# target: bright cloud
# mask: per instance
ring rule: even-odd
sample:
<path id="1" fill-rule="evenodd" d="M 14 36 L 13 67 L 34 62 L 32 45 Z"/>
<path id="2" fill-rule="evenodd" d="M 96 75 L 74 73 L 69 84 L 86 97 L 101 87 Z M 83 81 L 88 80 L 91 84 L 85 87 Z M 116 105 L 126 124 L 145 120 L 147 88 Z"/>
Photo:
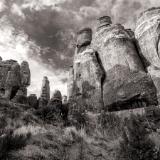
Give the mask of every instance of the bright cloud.
<path id="1" fill-rule="evenodd" d="M 66 85 L 61 82 L 60 79 L 65 77 L 68 74 L 65 72 L 58 74 L 60 75 L 55 75 L 53 71 L 54 70 L 50 70 L 49 66 L 43 64 L 39 58 L 38 57 L 34 59 L 34 58 L 29 56 L 29 52 L 30 54 L 34 51 L 39 52 L 39 48 L 32 42 L 28 41 L 28 36 L 23 33 L 16 35 L 14 33 L 14 28 L 9 23 L 5 17 L 0 20 L 0 46 L 0 56 L 5 60 L 10 59 L 14 59 L 18 61 L 20 64 L 23 60 L 27 60 L 30 66 L 31 72 L 31 84 L 28 89 L 29 94 L 31 93 L 35 93 L 39 95 L 42 83 L 43 76 L 48 76 L 48 77 L 50 81 L 51 92 L 53 92 L 53 90 L 58 89 L 64 94 L 66 94 L 67 90 Z M 34 50 L 31 49 L 34 47 Z"/>

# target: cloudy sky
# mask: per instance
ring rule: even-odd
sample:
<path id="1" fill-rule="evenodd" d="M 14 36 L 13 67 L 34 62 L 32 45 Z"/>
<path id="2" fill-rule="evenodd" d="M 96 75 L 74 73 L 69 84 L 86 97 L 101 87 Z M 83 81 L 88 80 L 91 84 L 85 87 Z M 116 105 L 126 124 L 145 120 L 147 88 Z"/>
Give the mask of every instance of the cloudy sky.
<path id="1" fill-rule="evenodd" d="M 31 71 L 31 85 L 29 88 L 29 93 L 35 93 L 39 95 L 43 76 L 48 76 L 51 86 L 51 90 L 58 89 L 65 95 L 67 91 L 66 82 L 68 69 L 72 62 L 72 58 L 74 53 L 75 41 L 75 35 L 78 30 L 83 27 L 94 27 L 96 24 L 96 19 L 101 16 L 105 15 L 109 15 L 114 23 L 121 23 L 128 27 L 134 29 L 137 15 L 145 9 L 155 6 L 160 6 L 160 0 L 0 0 L 0 56 L 4 59 L 15 59 L 19 62 L 26 60 L 29 62 Z"/>

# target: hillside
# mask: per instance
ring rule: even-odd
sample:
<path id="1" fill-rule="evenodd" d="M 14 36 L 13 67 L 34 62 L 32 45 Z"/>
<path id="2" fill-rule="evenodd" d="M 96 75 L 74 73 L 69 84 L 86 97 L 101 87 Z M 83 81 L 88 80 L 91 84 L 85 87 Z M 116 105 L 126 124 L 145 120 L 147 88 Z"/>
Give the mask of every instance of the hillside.
<path id="1" fill-rule="evenodd" d="M 121 118 L 123 113 L 119 114 L 121 117 L 116 113 L 104 114 L 105 113 L 97 114 L 93 114 L 90 112 L 76 111 L 69 116 L 68 125 L 64 127 L 64 121 L 60 118 L 51 117 L 55 120 L 53 122 L 51 119 L 47 120 L 47 116 L 43 119 L 36 115 L 36 110 L 28 106 L 5 101 L 6 100 L 1 99 L 0 102 L 0 128 L 1 131 L 0 136 L 0 159 L 19 160 L 85 160 L 116 160 L 117 155 L 119 150 L 120 143 L 123 138 L 122 134 L 124 128 L 125 118 Z M 144 122 L 146 122 L 152 127 L 148 127 L 149 133 L 153 142 L 156 142 L 157 147 L 160 147 L 160 143 L 159 139 L 160 135 L 158 128 L 158 124 L 160 120 L 155 116 L 151 115 L 146 118 Z M 128 117 L 129 117 L 133 114 L 130 113 Z M 156 113 L 158 113 L 158 109 L 157 107 Z"/>

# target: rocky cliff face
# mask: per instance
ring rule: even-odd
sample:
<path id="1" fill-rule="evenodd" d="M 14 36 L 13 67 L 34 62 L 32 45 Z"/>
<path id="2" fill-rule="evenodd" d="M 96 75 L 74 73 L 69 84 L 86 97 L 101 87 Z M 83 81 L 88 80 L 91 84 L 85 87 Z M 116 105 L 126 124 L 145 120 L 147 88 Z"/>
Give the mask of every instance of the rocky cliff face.
<path id="1" fill-rule="evenodd" d="M 103 84 L 103 92 L 104 106 L 109 110 L 117 110 L 125 108 L 134 108 L 137 106 L 143 106 L 150 105 L 156 103 L 155 95 L 156 91 L 152 81 L 145 71 L 138 52 L 133 40 L 135 35 L 130 30 L 126 30 L 122 25 L 118 24 L 115 25 L 111 23 L 110 17 L 102 17 L 99 19 L 99 23 L 98 28 L 93 41 L 92 45 L 98 53 L 105 71 L 105 78 Z M 139 104 L 134 104 L 138 102 Z"/>
<path id="2" fill-rule="evenodd" d="M 82 98 L 90 108 L 90 109 L 95 111 L 98 110 L 102 109 L 103 103 L 102 88 L 101 83 L 103 76 L 103 70 L 99 62 L 97 53 L 92 49 L 90 45 L 92 38 L 92 32 L 90 28 L 84 28 L 78 32 L 77 41 L 77 45 L 75 54 L 74 58 L 73 69 L 70 73 L 71 77 L 73 76 L 73 82 L 70 82 L 69 86 L 69 90 L 70 94 L 72 89 L 73 95 L 77 97 Z M 73 83 L 74 86 L 70 85 Z"/>
<path id="3" fill-rule="evenodd" d="M 79 32 L 77 40 L 77 45 L 73 65 L 73 70 L 72 75 L 74 80 L 70 85 L 70 90 L 72 87 L 72 92 L 76 97 L 80 95 L 85 102 L 89 105 L 93 105 L 97 107 L 98 109 L 104 107 L 105 110 L 111 111 L 127 109 L 141 107 L 145 107 L 151 105 L 156 105 L 157 103 L 156 89 L 151 78 L 146 72 L 145 66 L 143 64 L 142 59 L 139 55 L 138 47 L 136 44 L 136 40 L 134 34 L 134 32 L 129 29 L 125 29 L 122 25 L 118 24 L 113 25 L 109 16 L 103 16 L 98 21 L 98 25 L 96 33 L 94 35 L 92 42 L 89 34 L 86 29 Z M 71 87 L 72 83 L 75 84 Z"/>
<path id="4" fill-rule="evenodd" d="M 30 83 L 30 71 L 29 66 L 27 62 L 22 62 L 21 67 L 17 62 L 17 61 L 12 60 L 2 61 L 2 58 L 0 61 L 0 97 L 5 97 L 3 98 L 11 99 L 15 97 L 18 91 L 23 93 L 24 96 L 27 96 L 27 87 Z"/>
<path id="5" fill-rule="evenodd" d="M 135 35 L 138 41 L 140 48 L 141 57 L 143 58 L 144 63 L 147 70 L 151 76 L 157 89 L 157 95 L 159 100 L 160 98 L 160 56 L 160 42 L 159 44 L 160 36 L 160 8 L 152 8 L 142 13 L 141 14 L 138 19 L 136 26 Z"/>

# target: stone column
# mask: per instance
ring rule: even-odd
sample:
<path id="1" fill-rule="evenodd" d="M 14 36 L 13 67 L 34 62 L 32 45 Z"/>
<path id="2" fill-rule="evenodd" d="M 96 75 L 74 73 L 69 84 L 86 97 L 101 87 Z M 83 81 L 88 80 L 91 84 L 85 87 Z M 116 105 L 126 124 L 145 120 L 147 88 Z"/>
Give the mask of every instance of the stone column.
<path id="1" fill-rule="evenodd" d="M 24 96 L 28 97 L 27 96 L 27 88 L 30 84 L 31 76 L 28 62 L 24 61 L 21 63 L 20 73 L 21 79 L 21 88 L 20 88 L 24 94 Z"/>
<path id="2" fill-rule="evenodd" d="M 160 100 L 160 42 L 159 44 L 160 36 L 160 6 L 159 8 L 155 8 L 149 9 L 140 14 L 139 18 L 138 18 L 135 31 L 135 35 L 138 41 L 140 48 L 141 58 L 142 56 L 143 61 L 148 72 L 151 76 L 157 89 L 157 95 L 159 102 Z"/>
<path id="3" fill-rule="evenodd" d="M 92 41 L 92 47 L 99 53 L 99 57 L 102 63 L 102 65 L 105 71 L 105 78 L 103 82 L 103 97 L 105 109 L 110 111 L 117 110 L 125 109 L 134 108 L 140 104 L 133 104 L 137 101 L 140 101 L 143 108 L 143 102 L 147 103 L 147 105 L 157 104 L 156 94 L 156 90 L 151 79 L 147 74 L 142 63 L 134 43 L 132 39 L 133 39 L 133 35 L 120 24 L 112 24 L 110 17 L 104 16 L 99 19 L 98 22 L 97 31 Z"/>
<path id="4" fill-rule="evenodd" d="M 73 63 L 74 77 L 74 93 L 75 97 L 79 98 L 83 101 L 85 105 L 87 110 L 96 111 L 96 112 L 101 110 L 103 106 L 102 86 L 101 82 L 104 75 L 103 68 L 102 69 L 101 63 L 98 58 L 98 54 L 92 49 L 90 45 L 92 40 L 92 30 L 89 28 L 85 28 L 81 30 L 80 30 L 77 35 L 77 45 Z"/>
<path id="5" fill-rule="evenodd" d="M 12 99 L 16 94 L 20 86 L 20 67 L 18 63 L 16 62 L 12 62 L 14 63 L 10 65 L 10 70 L 7 72 L 5 84 L 5 93 L 4 97 L 8 99 Z"/>
<path id="6" fill-rule="evenodd" d="M 41 92 L 39 100 L 39 107 L 42 107 L 47 105 L 50 99 L 50 87 L 48 77 L 44 76 L 46 77 L 43 77 L 42 88 L 41 87 Z"/>

